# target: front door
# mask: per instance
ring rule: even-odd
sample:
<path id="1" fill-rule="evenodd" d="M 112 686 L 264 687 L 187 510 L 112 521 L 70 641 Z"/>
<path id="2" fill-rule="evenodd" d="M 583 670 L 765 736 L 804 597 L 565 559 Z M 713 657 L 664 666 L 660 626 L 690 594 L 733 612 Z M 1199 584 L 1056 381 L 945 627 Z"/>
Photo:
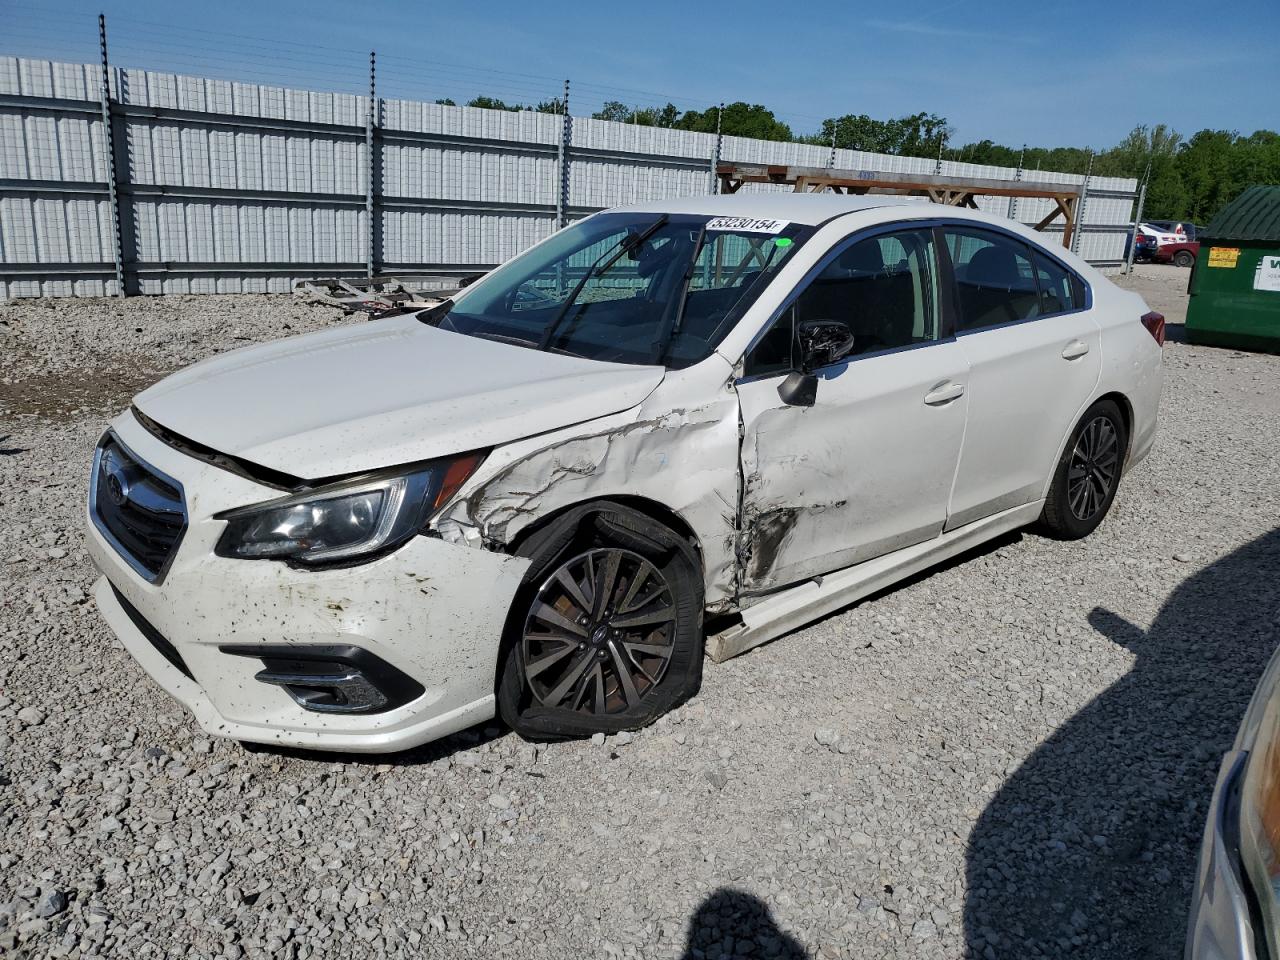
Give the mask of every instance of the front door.
<path id="1" fill-rule="evenodd" d="M 957 343 L 944 331 L 935 233 L 928 226 L 843 242 L 810 276 L 748 354 L 737 386 L 742 414 L 743 515 L 739 548 L 744 593 L 762 592 L 852 564 L 937 536 L 943 528 L 966 423 L 967 362 Z M 852 354 L 820 370 L 816 401 L 812 407 L 787 405 L 777 388 L 798 363 L 794 330 L 800 322 L 813 319 L 838 320 L 848 324 L 855 337 Z"/>

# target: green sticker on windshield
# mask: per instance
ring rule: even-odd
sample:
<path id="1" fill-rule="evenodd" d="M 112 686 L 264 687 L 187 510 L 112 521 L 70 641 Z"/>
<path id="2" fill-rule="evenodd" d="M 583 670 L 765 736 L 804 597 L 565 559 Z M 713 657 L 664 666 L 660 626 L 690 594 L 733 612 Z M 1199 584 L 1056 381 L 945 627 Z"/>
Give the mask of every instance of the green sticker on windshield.
<path id="1" fill-rule="evenodd" d="M 784 237 L 775 238 L 774 242 L 777 247 L 784 248 L 789 246 L 793 243 L 792 239 Z"/>

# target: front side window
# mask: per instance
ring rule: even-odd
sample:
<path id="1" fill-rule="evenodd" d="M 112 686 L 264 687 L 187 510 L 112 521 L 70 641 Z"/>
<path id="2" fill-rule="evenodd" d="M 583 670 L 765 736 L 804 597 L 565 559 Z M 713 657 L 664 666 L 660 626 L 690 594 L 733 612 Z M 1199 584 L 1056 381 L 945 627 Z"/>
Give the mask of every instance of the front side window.
<path id="1" fill-rule="evenodd" d="M 1020 241 L 992 232 L 948 226 L 943 229 L 954 270 L 959 304 L 958 331 L 973 330 L 1035 317 L 1042 313 L 1037 281 L 1029 258 L 1030 252 Z"/>
<path id="2" fill-rule="evenodd" d="M 744 373 L 750 376 L 793 370 L 794 330 L 805 320 L 833 320 L 845 323 L 855 338 L 851 356 L 931 342 L 939 338 L 938 274 L 933 234 L 929 228 L 891 233 L 856 241 L 838 252 L 805 287 L 756 344 L 748 357 Z"/>
<path id="3" fill-rule="evenodd" d="M 565 229 L 547 242 L 505 264 L 467 290 L 447 313 L 430 316 L 441 329 L 604 361 L 683 367 L 708 356 L 781 267 L 813 231 L 812 227 L 784 223 L 649 213 L 621 213 L 596 215 Z"/>

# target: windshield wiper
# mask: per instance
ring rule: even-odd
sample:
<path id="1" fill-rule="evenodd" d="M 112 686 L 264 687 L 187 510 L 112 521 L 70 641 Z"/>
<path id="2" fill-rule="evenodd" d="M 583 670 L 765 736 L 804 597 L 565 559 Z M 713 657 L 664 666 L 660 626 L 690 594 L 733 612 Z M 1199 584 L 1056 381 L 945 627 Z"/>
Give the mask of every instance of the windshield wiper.
<path id="1" fill-rule="evenodd" d="M 663 322 L 651 346 L 650 362 L 654 364 L 662 363 L 666 358 L 671 346 L 681 329 L 693 274 L 697 266 L 699 255 L 706 238 L 708 224 L 704 222 L 697 236 L 689 262 L 681 282 L 680 295 L 673 309 L 667 311 Z"/>
<path id="2" fill-rule="evenodd" d="M 544 329 L 538 345 L 538 350 L 548 350 L 571 307 L 587 283 L 593 276 L 606 271 L 624 255 L 637 249 L 664 225 L 669 220 L 669 215 L 664 213 L 639 234 L 628 234 L 616 245 L 605 251 L 588 269 L 574 287 L 555 316 Z"/>

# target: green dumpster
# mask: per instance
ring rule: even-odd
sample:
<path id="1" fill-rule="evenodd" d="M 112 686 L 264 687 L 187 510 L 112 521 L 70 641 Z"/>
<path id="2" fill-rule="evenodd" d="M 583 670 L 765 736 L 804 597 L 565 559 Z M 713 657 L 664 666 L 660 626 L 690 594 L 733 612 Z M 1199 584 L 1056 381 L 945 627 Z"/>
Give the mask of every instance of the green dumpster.
<path id="1" fill-rule="evenodd" d="M 1200 247 L 1190 281 L 1186 331 L 1189 342 L 1280 353 L 1280 186 L 1252 186 L 1221 210 L 1199 235 Z"/>

